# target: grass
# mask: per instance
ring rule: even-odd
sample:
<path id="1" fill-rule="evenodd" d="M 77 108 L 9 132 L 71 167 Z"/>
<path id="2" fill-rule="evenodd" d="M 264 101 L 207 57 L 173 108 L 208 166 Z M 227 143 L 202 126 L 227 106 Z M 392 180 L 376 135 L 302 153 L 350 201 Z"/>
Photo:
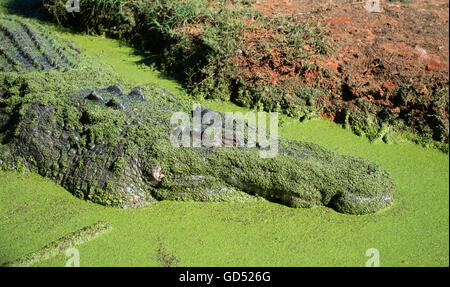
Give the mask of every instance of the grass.
<path id="1" fill-rule="evenodd" d="M 410 143 L 395 144 L 371 143 L 365 138 L 359 137 L 328 120 L 314 120 L 301 123 L 290 118 L 283 118 L 284 123 L 280 130 L 281 135 L 288 138 L 314 142 L 340 153 L 364 158 L 374 161 L 390 172 L 397 182 L 396 196 L 393 207 L 373 215 L 353 216 L 338 213 L 328 208 L 294 209 L 270 202 L 245 203 L 199 203 L 163 201 L 145 208 L 126 210 L 108 208 L 78 199 L 56 184 L 35 174 L 0 172 L 0 265 L 36 251 L 72 232 L 100 221 L 106 221 L 113 229 L 79 246 L 80 266 L 313 266 L 363 266 L 368 259 L 365 255 L 367 249 L 376 248 L 380 251 L 380 266 L 449 266 L 449 156 L 433 149 L 425 149 Z M 96 56 L 110 64 L 126 80 L 141 84 L 152 82 L 171 89 L 173 93 L 183 93 L 179 84 L 164 77 L 155 70 L 135 64 L 146 59 L 118 42 L 103 37 L 83 36 L 58 30 L 60 36 L 75 40 L 92 56 Z M 33 266 L 64 266 L 69 258 L 62 254 Z M 222 111 L 247 111 L 231 104 L 208 102 L 210 107 Z M 57 30 L 53 25 L 47 25 L 48 29 Z"/>

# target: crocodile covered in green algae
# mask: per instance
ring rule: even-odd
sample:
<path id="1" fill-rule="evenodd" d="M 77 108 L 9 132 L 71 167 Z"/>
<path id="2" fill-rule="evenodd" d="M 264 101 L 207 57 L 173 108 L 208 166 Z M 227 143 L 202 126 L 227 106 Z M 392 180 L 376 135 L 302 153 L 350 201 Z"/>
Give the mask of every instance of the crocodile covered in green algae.
<path id="1" fill-rule="evenodd" d="M 81 52 L 69 44 L 51 37 L 48 32 L 36 25 L 32 25 L 17 18 L 7 17 L 2 17 L 0 20 L 0 71 L 27 71 L 35 69 L 41 70 L 56 69 L 63 71 L 75 67 L 77 62 L 77 56 Z"/>
<path id="2" fill-rule="evenodd" d="M 205 201 L 252 201 L 265 199 L 294 207 L 308 207 L 324 205 L 343 213 L 356 214 L 372 213 L 389 206 L 393 202 L 394 182 L 389 173 L 377 165 L 366 160 L 340 155 L 314 144 L 279 139 L 279 154 L 273 158 L 260 158 L 259 147 L 174 147 L 169 140 L 172 128 L 170 119 L 173 113 L 183 111 L 192 115 L 192 102 L 188 99 L 177 97 L 155 87 L 129 87 L 120 81 L 113 71 L 81 53 L 78 57 L 77 65 L 69 65 L 62 69 L 29 65 L 18 72 L 9 68 L 0 73 L 0 168 L 34 171 L 57 182 L 78 197 L 102 204 L 121 207 L 138 207 L 162 200 Z M 72 53 L 72 48 L 60 49 L 64 53 Z M 4 21 L 3 26 L 10 30 L 9 24 Z"/>

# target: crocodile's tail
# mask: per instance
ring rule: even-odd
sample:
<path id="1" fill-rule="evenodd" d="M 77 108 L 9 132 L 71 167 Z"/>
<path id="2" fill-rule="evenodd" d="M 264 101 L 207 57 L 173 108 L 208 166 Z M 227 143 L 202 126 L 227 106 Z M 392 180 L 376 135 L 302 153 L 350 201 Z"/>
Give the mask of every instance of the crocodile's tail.
<path id="1" fill-rule="evenodd" d="M 67 70 L 76 66 L 79 50 L 57 38 L 49 35 L 46 31 L 37 25 L 16 18 L 8 17 L 0 17 L 0 71 L 21 71 L 57 69 L 63 71 Z"/>

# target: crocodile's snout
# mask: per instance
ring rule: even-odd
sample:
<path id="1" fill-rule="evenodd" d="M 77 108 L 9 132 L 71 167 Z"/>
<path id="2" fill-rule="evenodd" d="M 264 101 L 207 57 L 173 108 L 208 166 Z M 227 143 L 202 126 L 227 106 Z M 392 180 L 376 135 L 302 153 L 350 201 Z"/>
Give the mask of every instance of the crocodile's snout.
<path id="1" fill-rule="evenodd" d="M 395 182 L 388 172 L 373 164 L 365 168 L 366 163 L 360 160 L 359 163 L 365 167 L 359 167 L 356 163 L 350 170 L 351 177 L 349 177 L 348 185 L 342 190 L 338 191 L 334 197 L 330 201 L 329 206 L 340 212 L 350 214 L 370 214 L 390 206 L 394 199 L 393 192 L 395 188 Z M 353 173 L 356 169 L 361 169 L 360 173 Z"/>

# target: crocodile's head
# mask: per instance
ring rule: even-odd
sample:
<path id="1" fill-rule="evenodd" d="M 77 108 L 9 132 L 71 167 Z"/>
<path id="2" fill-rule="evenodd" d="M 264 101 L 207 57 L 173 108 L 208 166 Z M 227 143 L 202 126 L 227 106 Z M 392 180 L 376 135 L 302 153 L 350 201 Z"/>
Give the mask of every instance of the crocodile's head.
<path id="1" fill-rule="evenodd" d="M 366 160 L 349 157 L 342 157 L 342 162 L 340 166 L 345 165 L 344 173 L 339 175 L 338 179 L 341 183 L 337 189 L 335 194 L 328 203 L 329 206 L 342 213 L 355 214 L 365 214 L 372 213 L 390 206 L 394 199 L 395 182 L 389 173 L 378 165 Z"/>

